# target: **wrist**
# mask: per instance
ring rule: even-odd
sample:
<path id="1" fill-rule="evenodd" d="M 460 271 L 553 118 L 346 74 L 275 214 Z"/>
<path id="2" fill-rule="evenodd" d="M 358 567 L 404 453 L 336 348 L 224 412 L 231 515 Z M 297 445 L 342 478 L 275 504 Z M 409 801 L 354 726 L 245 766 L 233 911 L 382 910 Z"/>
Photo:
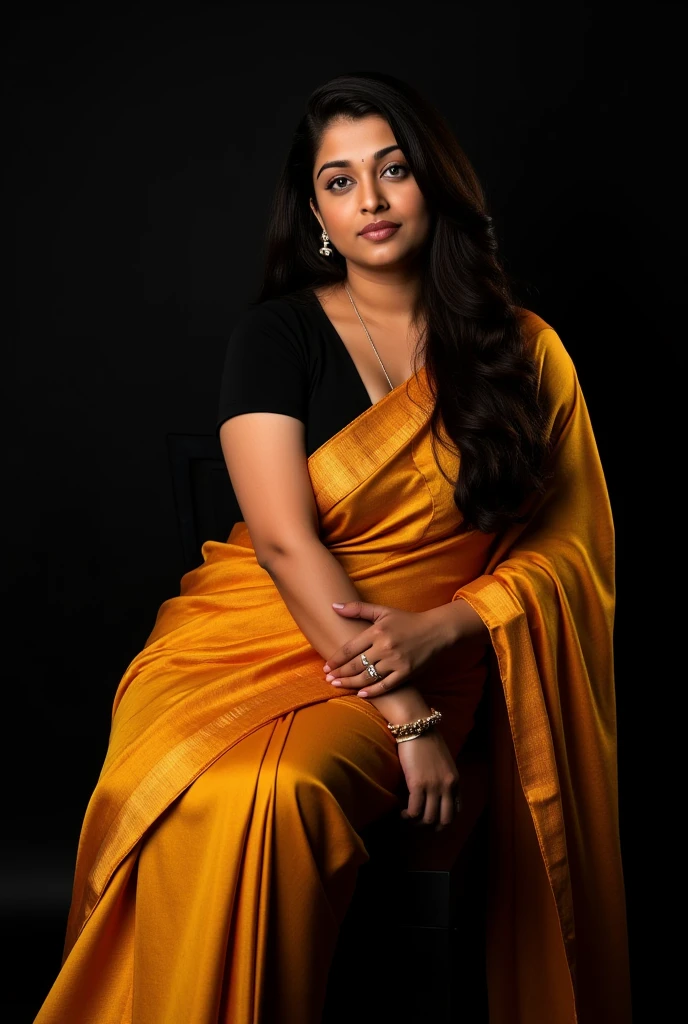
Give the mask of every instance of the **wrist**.
<path id="1" fill-rule="evenodd" d="M 481 640 L 487 645 L 490 641 L 490 636 L 488 628 L 478 614 L 466 600 L 458 598 L 447 604 L 428 610 L 427 614 L 438 630 L 443 646 L 450 647 L 461 641 L 470 640 Z"/>
<path id="2" fill-rule="evenodd" d="M 415 721 L 419 718 L 428 717 L 431 713 L 431 709 L 420 692 L 414 687 L 408 685 L 399 688 L 388 694 L 377 697 L 367 698 L 368 703 L 373 703 L 386 719 L 393 724 L 404 724 Z"/>

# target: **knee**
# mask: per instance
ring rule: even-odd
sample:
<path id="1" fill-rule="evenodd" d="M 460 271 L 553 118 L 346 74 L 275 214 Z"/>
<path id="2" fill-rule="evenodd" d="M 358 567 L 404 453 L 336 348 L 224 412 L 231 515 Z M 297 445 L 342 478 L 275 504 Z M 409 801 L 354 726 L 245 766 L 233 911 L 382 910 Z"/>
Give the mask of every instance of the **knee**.
<path id="1" fill-rule="evenodd" d="M 275 777 L 275 791 L 276 813 L 283 823 L 296 820 L 299 827 L 304 827 L 313 837 L 320 836 L 325 832 L 348 832 L 353 829 L 347 815 L 351 802 L 349 796 L 354 785 L 332 755 L 309 756 L 303 751 L 289 753 L 285 750 L 280 760 Z"/>
<path id="2" fill-rule="evenodd" d="M 323 763 L 319 760 L 315 762 L 299 753 L 295 755 L 284 750 L 275 773 L 275 792 L 278 806 L 286 807 L 294 803 L 303 808 L 335 798 L 331 767 Z"/>

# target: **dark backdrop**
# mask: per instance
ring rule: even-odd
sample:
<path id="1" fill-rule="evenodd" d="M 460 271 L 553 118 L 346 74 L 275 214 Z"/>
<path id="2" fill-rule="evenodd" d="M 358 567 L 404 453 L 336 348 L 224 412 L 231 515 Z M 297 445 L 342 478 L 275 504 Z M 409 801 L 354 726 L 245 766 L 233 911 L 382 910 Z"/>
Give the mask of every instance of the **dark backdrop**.
<path id="1" fill-rule="evenodd" d="M 10 216 L 13 276 L 6 297 L 3 353 L 6 423 L 3 581 L 10 676 L 5 699 L 19 702 L 7 722 L 15 747 L 2 798 L 8 855 L 51 879 L 72 868 L 82 816 L 105 755 L 113 694 L 126 665 L 146 640 L 161 601 L 177 593 L 183 568 L 166 445 L 168 433 L 212 434 L 225 341 L 234 319 L 257 290 L 269 200 L 290 136 L 309 91 L 336 72 L 365 69 L 385 70 L 412 82 L 446 113 L 485 184 L 507 260 L 529 305 L 557 329 L 577 364 L 606 470 L 617 524 L 620 587 L 617 638 L 622 823 L 637 1001 L 642 999 L 647 948 L 644 841 L 648 820 L 639 816 L 638 797 L 645 784 L 635 739 L 646 714 L 644 614 L 639 598 L 638 530 L 646 521 L 654 426 L 663 419 L 663 389 L 679 368 L 671 321 L 678 311 L 678 249 L 672 213 L 679 182 L 666 142 L 675 130 L 679 7 L 665 4 L 631 12 L 563 2 L 553 5 L 427 4 L 412 10 L 402 4 L 188 5 L 186 12 L 161 14 L 141 3 L 107 18 L 92 6 L 15 18 L 6 37 L 6 211 Z M 34 932 L 33 952 L 45 956 L 28 988 L 35 1009 L 58 968 L 62 934 Z M 23 889 L 8 882 L 7 899 L 18 906 L 37 891 L 28 877 Z"/>

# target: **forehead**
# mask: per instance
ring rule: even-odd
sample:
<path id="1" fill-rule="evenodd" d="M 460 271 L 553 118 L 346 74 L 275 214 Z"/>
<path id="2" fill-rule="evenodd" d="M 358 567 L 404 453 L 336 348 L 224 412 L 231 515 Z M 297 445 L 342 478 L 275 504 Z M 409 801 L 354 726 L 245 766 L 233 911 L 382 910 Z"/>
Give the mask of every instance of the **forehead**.
<path id="1" fill-rule="evenodd" d="M 316 163 L 337 159 L 357 161 L 371 161 L 373 153 L 396 142 L 394 134 L 388 123 L 381 116 L 372 115 L 356 120 L 338 120 L 331 122 L 325 131 L 316 158 Z"/>

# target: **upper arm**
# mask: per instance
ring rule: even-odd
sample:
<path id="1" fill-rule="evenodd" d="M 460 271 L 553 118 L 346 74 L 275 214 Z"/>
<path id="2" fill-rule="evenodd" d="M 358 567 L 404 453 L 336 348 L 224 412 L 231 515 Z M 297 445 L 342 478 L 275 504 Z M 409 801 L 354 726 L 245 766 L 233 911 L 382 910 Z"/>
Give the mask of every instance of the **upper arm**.
<path id="1" fill-rule="evenodd" d="M 219 435 L 225 460 L 236 497 L 260 563 L 268 561 L 272 553 L 285 552 L 307 539 L 318 536 L 318 514 L 307 466 L 304 423 L 294 417 L 272 412 L 256 412 L 233 416 L 221 425 Z"/>
<path id="2" fill-rule="evenodd" d="M 276 551 L 282 551 L 318 530 L 317 510 L 307 468 L 305 429 L 308 414 L 309 372 L 308 340 L 298 318 L 287 302 L 274 301 L 253 307 L 240 320 L 229 337 L 220 389 L 217 430 L 233 488 L 260 562 Z"/>
<path id="3" fill-rule="evenodd" d="M 556 331 L 533 315 L 534 328 L 527 339 L 530 355 L 538 370 L 538 399 L 545 418 L 547 436 L 551 446 L 555 446 L 571 415 L 575 408 L 579 393 L 579 386 L 574 365 L 569 354 Z"/>

